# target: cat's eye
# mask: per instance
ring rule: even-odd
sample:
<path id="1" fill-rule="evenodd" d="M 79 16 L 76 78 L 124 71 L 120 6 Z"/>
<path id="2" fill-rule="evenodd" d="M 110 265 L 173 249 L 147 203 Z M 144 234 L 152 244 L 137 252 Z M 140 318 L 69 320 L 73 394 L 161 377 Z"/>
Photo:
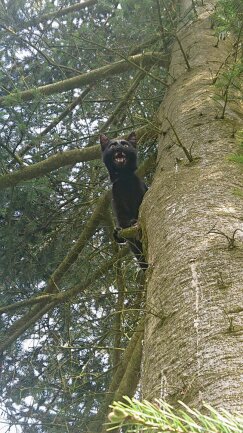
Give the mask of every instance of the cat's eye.
<path id="1" fill-rule="evenodd" d="M 125 144 L 124 142 L 123 147 L 127 147 L 126 148 L 130 146 L 126 143 Z"/>
<path id="2" fill-rule="evenodd" d="M 115 148 L 115 144 L 112 144 L 108 147 L 111 148 Z"/>

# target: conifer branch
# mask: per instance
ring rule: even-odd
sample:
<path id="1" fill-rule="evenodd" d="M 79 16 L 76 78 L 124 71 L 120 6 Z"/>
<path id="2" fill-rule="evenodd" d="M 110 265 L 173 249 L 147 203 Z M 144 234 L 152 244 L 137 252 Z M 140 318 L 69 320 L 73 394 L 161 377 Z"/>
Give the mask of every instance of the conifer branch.
<path id="1" fill-rule="evenodd" d="M 156 81 L 157 81 L 164 85 L 164 86 L 168 86 L 168 85 L 165 81 L 160 79 L 159 77 L 154 75 L 147 69 L 143 66 L 152 66 L 152 63 L 147 65 L 143 60 L 139 63 L 134 63 L 133 58 L 134 57 L 130 54 L 129 56 L 121 55 L 123 54 L 119 51 L 113 48 L 108 48 L 100 43 L 94 42 L 92 40 L 92 44 L 104 50 L 108 50 L 112 53 L 116 55 L 119 55 L 123 60 L 128 62 L 129 63 L 134 67 L 145 74 L 145 75 L 149 76 Z M 81 38 L 84 40 L 91 43 L 91 41 L 86 38 Z M 167 62 L 165 62 L 164 67 L 165 67 L 169 66 Z M 158 63 L 158 58 L 154 60 Z M 164 54 L 165 59 L 166 59 L 166 55 Z M 159 53 L 155 53 L 156 55 Z"/>
<path id="2" fill-rule="evenodd" d="M 83 162 L 92 160 L 100 158 L 100 145 L 90 147 L 81 149 L 75 149 L 54 155 L 45 160 L 42 161 L 27 167 L 22 168 L 12 173 L 7 174 L 0 177 L 0 190 L 8 187 L 12 187 L 16 185 L 21 182 L 29 180 L 43 176 L 48 173 L 57 169 L 64 166 L 73 165 L 79 162 Z"/>
<path id="3" fill-rule="evenodd" d="M 99 129 L 98 133 L 94 135 L 90 141 L 88 146 L 94 145 L 94 144 L 98 139 L 100 134 L 105 132 L 111 124 L 115 121 L 125 108 L 128 104 L 129 99 L 131 99 L 136 90 L 140 83 L 143 79 L 147 72 L 139 71 L 138 72 L 132 81 L 131 85 L 126 93 L 122 98 L 121 100 L 114 109 L 112 113 L 106 121 Z"/>
<path id="4" fill-rule="evenodd" d="M 191 68 L 188 59 L 181 42 L 176 32 L 176 30 L 174 34 L 176 40 L 178 44 L 184 59 L 188 70 L 192 69 Z M 167 12 L 169 19 L 171 23 L 172 28 L 174 27 L 174 23 L 170 12 L 164 0 L 162 0 L 163 2 L 164 7 Z"/>
<path id="5" fill-rule="evenodd" d="M 8 32 L 9 34 L 17 39 L 22 42 L 25 46 L 30 47 L 35 51 L 38 52 L 39 55 L 44 58 L 47 63 L 52 66 L 53 66 L 61 71 L 65 70 L 66 71 L 73 73 L 77 73 L 79 72 L 77 69 L 71 68 L 65 65 L 56 63 L 52 58 L 43 51 L 35 44 L 33 44 L 28 40 L 22 37 L 11 28 L 3 24 L 0 24 L 0 27 Z"/>
<path id="6" fill-rule="evenodd" d="M 47 159 L 37 163 L 30 166 L 25 167 L 13 172 L 0 176 L 0 190 L 10 187 L 15 186 L 21 182 L 22 182 L 43 176 L 59 168 L 64 167 L 69 165 L 73 165 L 79 162 L 84 162 L 99 159 L 101 155 L 100 146 L 96 145 L 80 149 L 75 149 L 61 153 L 51 156 Z M 154 157 L 151 161 L 150 157 L 149 159 L 145 160 L 144 169 L 147 170 L 146 166 L 150 165 L 154 163 Z M 138 140 L 145 132 L 145 128 L 141 128 L 138 132 Z M 137 170 L 141 170 L 141 166 L 140 168 Z"/>
<path id="7" fill-rule="evenodd" d="M 121 100 L 115 108 L 108 120 L 106 121 L 100 129 L 100 133 L 103 133 L 112 123 L 124 109 L 127 105 L 129 100 L 132 96 L 136 90 L 140 83 L 142 81 L 146 74 L 146 72 L 140 71 L 136 74 L 136 75 L 132 81 L 132 83 L 128 90 Z"/>
<path id="8" fill-rule="evenodd" d="M 179 402 L 182 408 L 177 410 L 166 402 L 161 400 L 155 400 L 155 403 L 151 403 L 145 400 L 141 402 L 135 399 L 131 400 L 128 396 L 124 396 L 122 402 L 115 402 L 110 406 L 112 411 L 109 415 L 109 421 L 107 432 L 123 426 L 129 427 L 129 432 L 135 433 L 141 430 L 144 432 L 156 432 L 193 433 L 243 433 L 243 417 L 240 413 L 231 414 L 224 409 L 217 411 L 208 404 L 204 404 L 204 413 L 200 413 L 198 410 L 189 408 L 185 403 Z"/>
<path id="9" fill-rule="evenodd" d="M 131 358 L 130 358 L 123 376 L 115 393 L 114 398 L 116 400 L 121 399 L 124 394 L 132 397 L 134 394 L 139 381 L 140 375 L 140 367 L 142 356 L 142 350 L 143 332 L 141 331 L 138 339 L 133 351 Z"/>
<path id="10" fill-rule="evenodd" d="M 187 57 L 181 42 L 178 36 L 177 35 L 176 33 L 175 36 L 175 37 L 181 51 L 186 64 L 188 70 L 192 69 L 191 68 Z"/>
<path id="11" fill-rule="evenodd" d="M 0 315 L 4 313 L 8 313 L 12 311 L 16 311 L 21 308 L 22 308 L 36 304 L 42 303 L 44 301 L 48 301 L 53 300 L 55 299 L 55 295 L 51 294 L 46 294 L 28 299 L 14 303 L 15 304 L 10 304 L 2 306 L 0 306 Z"/>
<path id="12" fill-rule="evenodd" d="M 50 311 L 59 304 L 68 301 L 70 302 L 71 299 L 83 292 L 87 289 L 99 278 L 107 272 L 117 261 L 123 257 L 129 252 L 128 248 L 124 248 L 120 250 L 117 256 L 114 256 L 96 271 L 92 275 L 88 280 L 83 283 L 79 285 L 74 286 L 64 292 L 57 293 L 54 297 L 50 297 L 50 302 L 44 305 L 45 301 L 42 302 L 27 313 L 23 315 L 20 319 L 16 320 L 13 325 L 9 327 L 0 343 L 0 354 L 4 352 L 15 341 L 26 331 L 40 319 L 44 316 L 43 315 Z"/>
<path id="13" fill-rule="evenodd" d="M 94 231 L 101 221 L 101 217 L 105 212 L 109 203 L 110 195 L 109 191 L 100 197 L 93 215 L 87 223 L 78 240 L 51 276 L 48 284 L 42 295 L 55 294 L 55 298 L 50 298 L 49 302 L 45 305 L 41 302 L 31 310 L 15 322 L 7 331 L 4 338 L 0 344 L 0 353 L 7 349 L 9 346 L 31 326 L 37 322 L 40 318 L 58 304 L 71 299 L 83 291 L 97 279 L 113 266 L 115 262 L 123 257 L 129 252 L 128 247 L 122 248 L 116 255 L 97 270 L 92 277 L 80 285 L 77 285 L 63 292 L 58 292 L 57 288 L 62 278 L 67 272 L 78 257 L 86 244 L 88 239 L 93 235 Z M 143 164 L 140 168 L 140 174 L 145 174 L 154 158 L 150 158 L 147 163 Z M 34 303 L 35 297 L 32 297 Z M 16 308 L 23 306 L 21 304 Z"/>
<path id="14" fill-rule="evenodd" d="M 29 101 L 46 96 L 71 90 L 82 87 L 84 85 L 93 84 L 99 81 L 104 80 L 113 75 L 120 74 L 135 68 L 142 62 L 143 66 L 147 66 L 157 61 L 162 65 L 166 67 L 168 60 L 168 56 L 157 53 L 151 53 L 151 52 L 128 57 L 126 60 L 121 60 L 116 62 L 73 77 L 68 79 L 23 91 L 11 93 L 6 96 L 0 97 L 0 107 L 9 106 L 16 106 L 20 105 L 24 102 Z"/>
<path id="15" fill-rule="evenodd" d="M 15 153 L 15 158 L 18 157 L 16 156 L 21 157 L 27 153 L 33 146 L 35 146 L 41 142 L 43 137 L 62 121 L 63 119 L 71 113 L 76 106 L 81 104 L 86 95 L 90 92 L 92 86 L 88 86 L 82 93 L 81 95 L 76 98 L 64 109 L 62 113 L 53 120 L 45 129 L 28 144 L 18 153 Z"/>
<path id="16" fill-rule="evenodd" d="M 119 237 L 127 239 L 130 239 L 139 238 L 139 233 L 140 229 L 138 225 L 136 224 L 135 224 L 131 226 L 130 227 L 119 230 Z"/>
<path id="17" fill-rule="evenodd" d="M 54 19 L 62 17 L 70 13 L 78 12 L 78 11 L 91 6 L 95 5 L 97 2 L 97 0 L 88 0 L 80 2 L 79 2 L 65 8 L 61 8 L 55 11 L 45 14 L 44 14 L 39 17 L 33 18 L 29 21 L 23 22 L 18 25 L 18 29 L 22 29 L 37 25 L 37 24 L 46 22 L 49 20 L 54 20 Z"/>
<path id="18" fill-rule="evenodd" d="M 124 312 L 125 288 L 125 284 L 124 277 L 122 273 L 122 260 L 117 262 L 116 271 L 116 286 L 118 291 L 116 304 L 115 308 L 116 310 L 115 312 L 113 325 L 114 327 L 114 340 L 113 347 L 114 347 L 113 351 L 112 362 L 115 370 L 118 366 L 120 360 L 121 352 L 116 349 L 121 347 L 122 329 L 122 320 Z M 118 246 L 116 246 L 116 247 L 118 251 Z M 116 244 L 115 242 L 112 243 Z"/>
<path id="19" fill-rule="evenodd" d="M 114 399 L 114 395 L 122 397 L 121 391 L 125 386 L 121 385 L 128 381 L 125 380 L 136 367 L 135 377 L 138 377 L 137 373 L 138 373 L 140 369 L 141 357 L 139 357 L 139 353 L 141 349 L 143 336 L 144 326 L 144 322 L 142 318 L 136 328 L 127 346 L 120 363 L 118 367 L 115 371 L 105 398 L 95 418 L 95 421 L 90 423 L 89 427 L 89 431 L 102 431 L 102 426 L 108 413 L 109 406 Z M 127 394 L 129 390 L 127 387 Z"/>
<path id="20" fill-rule="evenodd" d="M 92 216 L 87 223 L 78 240 L 70 250 L 64 259 L 53 273 L 49 279 L 48 285 L 42 294 L 58 293 L 57 288 L 62 278 L 76 260 L 85 246 L 87 241 L 93 234 L 100 221 L 100 216 L 108 206 L 109 200 L 109 194 L 107 191 L 99 200 Z M 36 306 L 29 312 L 15 322 L 9 329 L 7 333 L 9 336 L 6 341 L 10 340 L 9 344 L 17 338 L 30 326 L 38 320 L 57 303 L 65 301 L 67 294 L 71 297 L 77 294 L 79 290 L 79 287 L 74 287 L 67 292 L 59 293 L 59 297 L 56 297 L 54 301 L 50 300 L 42 309 L 39 305 Z M 4 342 L 0 347 L 0 351 L 5 349 L 7 347 Z"/>
<path id="21" fill-rule="evenodd" d="M 84 229 L 81 233 L 79 239 L 75 243 L 66 256 L 51 276 L 48 283 L 48 287 L 46 291 L 49 293 L 55 292 L 57 287 L 65 273 L 69 270 L 73 263 L 75 262 L 85 246 L 86 246 L 87 240 L 91 238 L 95 230 L 100 224 L 102 218 L 101 217 L 104 213 L 106 209 L 109 205 L 110 199 L 110 194 L 108 191 L 100 197 L 97 203 L 94 211 L 92 215 L 85 225 Z"/>

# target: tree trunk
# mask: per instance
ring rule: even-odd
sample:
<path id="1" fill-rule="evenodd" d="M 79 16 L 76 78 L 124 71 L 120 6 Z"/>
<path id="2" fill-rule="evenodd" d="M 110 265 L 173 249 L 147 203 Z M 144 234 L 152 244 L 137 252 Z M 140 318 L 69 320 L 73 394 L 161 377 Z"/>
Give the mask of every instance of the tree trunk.
<path id="1" fill-rule="evenodd" d="M 181 20 L 177 35 L 179 40 L 174 45 L 170 68 L 171 82 L 159 113 L 163 133 L 159 145 L 157 167 L 153 183 L 143 202 L 141 215 L 144 237 L 148 246 L 148 262 L 147 315 L 144 346 L 142 381 L 143 397 L 147 399 L 165 398 L 174 403 L 181 400 L 200 409 L 203 400 L 218 408 L 223 407 L 229 410 L 243 410 L 243 377 L 242 373 L 243 333 L 243 299 L 242 292 L 243 270 L 243 214 L 242 201 L 235 193 L 238 187 L 242 187 L 242 171 L 240 166 L 229 161 L 229 156 L 237 151 L 237 143 L 232 133 L 238 121 L 242 120 L 243 111 L 239 105 L 235 111 L 234 106 L 226 105 L 225 117 L 221 119 L 224 103 L 215 100 L 217 89 L 214 84 L 214 79 L 225 71 L 235 60 L 232 40 L 228 38 L 218 44 L 211 25 L 211 17 L 215 2 L 206 2 L 197 10 L 198 16 L 193 21 L 185 9 L 191 2 L 182 1 L 181 8 L 185 18 Z"/>

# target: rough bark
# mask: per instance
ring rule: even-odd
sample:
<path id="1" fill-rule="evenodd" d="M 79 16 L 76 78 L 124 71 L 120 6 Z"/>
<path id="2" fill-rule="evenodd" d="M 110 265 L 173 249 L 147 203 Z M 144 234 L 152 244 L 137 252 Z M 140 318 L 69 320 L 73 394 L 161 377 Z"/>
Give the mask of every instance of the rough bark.
<path id="1" fill-rule="evenodd" d="M 182 21 L 177 34 L 184 51 L 183 54 L 177 42 L 173 49 L 170 72 L 175 79 L 169 87 L 159 113 L 163 133 L 159 143 L 158 162 L 153 183 L 143 202 L 142 215 L 143 232 L 148 246 L 148 259 L 150 266 L 148 271 L 147 308 L 142 377 L 143 397 L 149 399 L 161 397 L 173 402 L 182 400 L 191 405 L 200 408 L 202 401 L 207 401 L 216 407 L 243 410 L 242 347 L 243 339 L 243 301 L 242 290 L 243 268 L 243 217 L 242 202 L 233 191 L 242 186 L 242 168 L 229 160 L 229 156 L 237 151 L 237 144 L 232 135 L 233 125 L 243 112 L 238 105 L 237 111 L 227 105 L 225 118 L 221 120 L 222 106 L 214 100 L 216 91 L 213 81 L 219 70 L 223 71 L 234 58 L 232 41 L 228 38 L 215 47 L 217 40 L 211 27 L 211 16 L 215 2 L 204 2 L 203 7 L 198 8 L 198 17 L 191 21 Z M 189 162 L 181 144 L 191 151 L 193 161 Z M 236 229 L 235 240 L 232 246 L 226 236 L 231 239 Z M 190 67 L 189 71 L 183 55 L 186 54 Z M 186 5 L 183 1 L 181 11 L 186 12 Z"/>

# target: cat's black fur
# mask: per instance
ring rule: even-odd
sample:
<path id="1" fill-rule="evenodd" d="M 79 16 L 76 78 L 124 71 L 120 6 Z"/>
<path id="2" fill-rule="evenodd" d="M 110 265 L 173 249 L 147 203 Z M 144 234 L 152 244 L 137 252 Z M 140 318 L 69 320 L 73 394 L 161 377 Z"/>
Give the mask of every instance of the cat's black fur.
<path id="1" fill-rule="evenodd" d="M 100 135 L 100 140 L 102 152 L 103 160 L 108 170 L 112 184 L 112 197 L 113 207 L 119 227 L 114 231 L 114 237 L 117 242 L 124 242 L 123 238 L 119 237 L 119 228 L 126 228 L 136 223 L 138 217 L 139 207 L 147 190 L 146 184 L 137 176 L 135 172 L 137 165 L 136 134 L 133 131 L 129 136 L 127 140 L 111 140 L 104 135 Z M 136 257 L 140 266 L 144 270 L 148 267 L 142 252 L 142 243 L 138 240 L 134 239 L 129 241 L 129 245 Z"/>

